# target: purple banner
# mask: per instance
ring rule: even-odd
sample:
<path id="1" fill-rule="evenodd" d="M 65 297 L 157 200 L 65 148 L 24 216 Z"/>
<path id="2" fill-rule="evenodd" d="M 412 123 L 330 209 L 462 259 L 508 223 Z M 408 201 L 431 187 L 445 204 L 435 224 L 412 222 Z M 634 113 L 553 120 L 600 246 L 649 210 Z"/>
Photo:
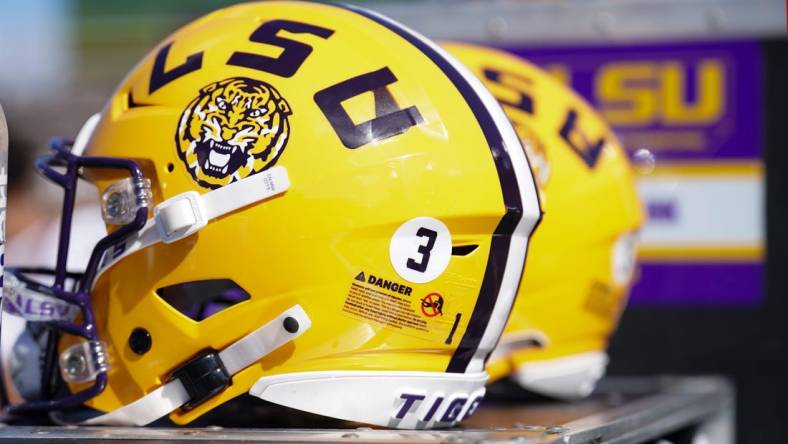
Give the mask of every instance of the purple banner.
<path id="1" fill-rule="evenodd" d="M 665 306 L 751 306 L 760 303 L 763 293 L 763 175 L 762 171 L 763 131 L 762 50 L 759 42 L 750 39 L 706 42 L 626 43 L 601 46 L 550 47 L 503 47 L 508 51 L 541 66 L 571 86 L 594 105 L 607 120 L 630 152 L 645 148 L 656 158 L 656 169 L 647 175 L 639 176 L 638 186 L 650 219 L 641 233 L 641 269 L 639 281 L 631 293 L 632 305 Z"/>
<path id="2" fill-rule="evenodd" d="M 662 306 L 690 306 L 707 305 L 730 306 L 747 306 L 756 304 L 761 300 L 763 289 L 763 265 L 759 263 L 727 263 L 705 264 L 642 263 L 640 267 L 641 275 L 634 287 L 630 296 L 630 304 L 635 305 Z"/>
<path id="3" fill-rule="evenodd" d="M 608 119 L 628 149 L 649 148 L 660 158 L 679 159 L 735 159 L 760 157 L 762 144 L 761 95 L 761 48 L 757 41 L 724 41 L 709 43 L 632 44 L 595 47 L 503 48 L 547 69 L 561 77 L 596 107 Z"/>

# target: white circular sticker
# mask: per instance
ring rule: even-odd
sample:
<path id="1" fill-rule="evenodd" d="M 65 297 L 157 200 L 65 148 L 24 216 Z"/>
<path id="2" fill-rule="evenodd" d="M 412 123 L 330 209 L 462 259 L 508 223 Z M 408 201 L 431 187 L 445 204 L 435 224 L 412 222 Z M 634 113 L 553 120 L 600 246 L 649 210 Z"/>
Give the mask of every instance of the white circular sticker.
<path id="1" fill-rule="evenodd" d="M 394 268 L 399 275 L 408 281 L 416 283 L 424 283 L 432 281 L 442 274 L 448 266 L 451 256 L 452 244 L 451 235 L 447 226 L 439 220 L 431 217 L 418 217 L 403 223 L 395 232 L 390 243 L 390 259 Z"/>

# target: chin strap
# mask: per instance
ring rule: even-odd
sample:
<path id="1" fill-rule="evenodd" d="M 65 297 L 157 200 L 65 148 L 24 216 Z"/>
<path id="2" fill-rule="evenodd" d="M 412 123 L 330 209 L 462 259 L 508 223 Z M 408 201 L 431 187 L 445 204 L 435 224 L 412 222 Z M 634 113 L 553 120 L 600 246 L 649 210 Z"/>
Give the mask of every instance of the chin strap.
<path id="1" fill-rule="evenodd" d="M 169 381 L 160 387 L 135 401 L 116 410 L 82 422 L 88 425 L 104 425 L 143 426 L 151 423 L 182 407 L 190 408 L 219 393 L 229 386 L 231 377 L 245 368 L 253 364 L 280 347 L 297 338 L 311 327 L 311 320 L 300 305 L 295 305 L 281 314 L 273 320 L 232 344 L 218 353 L 203 353 L 175 371 Z"/>
<path id="2" fill-rule="evenodd" d="M 98 281 L 100 274 L 124 257 L 158 242 L 172 243 L 192 235 L 207 225 L 209 221 L 228 214 L 239 209 L 283 193 L 289 189 L 290 183 L 286 169 L 282 166 L 276 166 L 265 171 L 202 194 L 195 191 L 188 191 L 166 200 L 154 208 L 153 216 L 142 229 L 105 253 L 94 283 Z"/>

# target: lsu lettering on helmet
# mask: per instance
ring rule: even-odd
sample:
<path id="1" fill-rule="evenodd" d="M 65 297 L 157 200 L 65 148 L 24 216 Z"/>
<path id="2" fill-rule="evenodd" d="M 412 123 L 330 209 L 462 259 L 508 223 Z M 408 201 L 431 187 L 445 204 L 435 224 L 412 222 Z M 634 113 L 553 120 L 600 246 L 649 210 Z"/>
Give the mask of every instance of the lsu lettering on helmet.
<path id="1" fill-rule="evenodd" d="M 517 299 L 503 337 L 488 366 L 492 381 L 508 376 L 530 391 L 560 398 L 576 398 L 588 395 L 604 373 L 608 359 L 606 354 L 607 342 L 617 324 L 633 279 L 636 233 L 643 221 L 642 209 L 635 186 L 634 175 L 624 150 L 610 128 L 588 103 L 569 88 L 543 70 L 519 58 L 498 50 L 465 44 L 447 43 L 444 47 L 478 76 L 500 102 L 514 125 L 528 154 L 540 187 L 544 219 L 534 234 Z"/>
<path id="2" fill-rule="evenodd" d="M 57 265 L 53 271 L 19 269 L 7 277 L 2 326 L 25 325 L 2 336 L 3 376 L 13 415 L 36 410 L 93 413 L 83 423 L 145 425 L 167 416 L 181 425 L 246 392 L 273 403 L 336 418 L 393 427 L 420 428 L 451 425 L 474 412 L 486 391 L 484 363 L 500 337 L 520 280 L 528 239 L 541 214 L 535 185 L 515 131 L 494 98 L 468 70 L 428 40 L 383 17 L 361 9 L 320 3 L 275 1 L 243 4 L 209 14 L 175 32 L 143 59 L 118 88 L 100 114 L 90 119 L 72 146 L 60 139 L 53 142 L 54 154 L 37 162 L 39 170 L 66 190 Z M 84 273 L 65 271 L 77 177 L 96 185 L 108 234 L 97 242 Z"/>

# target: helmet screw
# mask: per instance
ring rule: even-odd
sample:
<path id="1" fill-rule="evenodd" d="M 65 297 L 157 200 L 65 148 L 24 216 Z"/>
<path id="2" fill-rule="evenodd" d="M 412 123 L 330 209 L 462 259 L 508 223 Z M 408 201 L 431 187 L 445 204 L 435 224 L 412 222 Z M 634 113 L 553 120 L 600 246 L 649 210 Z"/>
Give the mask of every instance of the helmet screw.
<path id="1" fill-rule="evenodd" d="M 299 329 L 299 324 L 297 320 L 295 318 L 291 317 L 286 317 L 283 321 L 283 326 L 286 331 L 290 333 L 296 333 Z"/>
<path id="2" fill-rule="evenodd" d="M 151 349 L 152 343 L 152 338 L 150 334 L 146 329 L 139 327 L 133 330 L 129 338 L 129 345 L 132 351 L 138 355 L 142 355 L 146 353 Z"/>
<path id="3" fill-rule="evenodd" d="M 73 353 L 68 356 L 65 363 L 65 370 L 68 375 L 74 376 L 78 376 L 83 374 L 87 369 L 87 363 L 83 354 Z"/>
<path id="4" fill-rule="evenodd" d="M 106 213 L 111 217 L 117 217 L 121 214 L 122 210 L 123 202 L 123 196 L 117 192 L 113 192 L 107 197 L 106 206 Z"/>

